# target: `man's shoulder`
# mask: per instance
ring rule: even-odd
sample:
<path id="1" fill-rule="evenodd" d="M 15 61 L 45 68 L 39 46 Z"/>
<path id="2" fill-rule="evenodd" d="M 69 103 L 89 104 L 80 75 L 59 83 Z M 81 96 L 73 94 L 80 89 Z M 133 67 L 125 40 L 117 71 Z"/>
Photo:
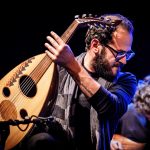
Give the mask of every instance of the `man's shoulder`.
<path id="1" fill-rule="evenodd" d="M 136 77 L 133 73 L 129 72 L 120 72 L 118 75 L 119 78 L 136 78 Z"/>
<path id="2" fill-rule="evenodd" d="M 123 72 L 125 73 L 121 72 L 118 77 L 117 82 L 116 84 L 121 86 L 122 88 L 123 86 L 123 90 L 127 92 L 126 93 L 130 94 L 128 96 L 130 95 L 130 98 L 133 98 L 134 95 L 136 90 L 137 84 L 137 80 L 135 75 L 129 72 Z"/>
<path id="3" fill-rule="evenodd" d="M 118 75 L 117 80 L 121 81 L 119 80 L 124 81 L 130 81 L 131 83 L 131 81 L 136 83 L 137 85 L 137 79 L 135 75 L 133 73 L 129 72 L 120 72 Z"/>

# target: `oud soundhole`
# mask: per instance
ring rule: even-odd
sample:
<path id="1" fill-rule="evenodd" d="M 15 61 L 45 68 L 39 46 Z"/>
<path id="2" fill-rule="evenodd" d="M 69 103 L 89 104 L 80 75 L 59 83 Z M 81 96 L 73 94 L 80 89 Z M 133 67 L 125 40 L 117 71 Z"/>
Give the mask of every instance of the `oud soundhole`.
<path id="1" fill-rule="evenodd" d="M 21 109 L 20 111 L 20 115 L 22 119 L 25 119 L 28 115 L 27 111 L 25 109 Z"/>
<path id="2" fill-rule="evenodd" d="M 37 89 L 34 81 L 30 76 L 22 76 L 20 79 L 19 83 L 20 85 L 21 90 L 25 96 L 26 95 L 28 97 L 34 97 L 36 94 Z"/>
<path id="3" fill-rule="evenodd" d="M 4 120 L 14 119 L 13 120 L 17 119 L 17 112 L 14 104 L 11 102 L 7 100 L 3 100 L 0 104 L 0 112 L 1 116 L 3 119 Z"/>
<path id="4" fill-rule="evenodd" d="M 3 90 L 3 92 L 4 96 L 9 97 L 10 95 L 10 91 L 8 87 L 4 87 Z"/>

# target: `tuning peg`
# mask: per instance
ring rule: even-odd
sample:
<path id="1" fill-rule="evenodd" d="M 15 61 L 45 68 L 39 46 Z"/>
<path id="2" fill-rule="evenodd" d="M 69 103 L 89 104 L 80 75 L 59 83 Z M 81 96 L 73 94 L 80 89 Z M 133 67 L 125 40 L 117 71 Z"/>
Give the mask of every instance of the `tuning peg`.
<path id="1" fill-rule="evenodd" d="M 79 15 L 75 15 L 75 17 L 73 18 L 78 19 L 79 17 Z"/>
<path id="2" fill-rule="evenodd" d="M 111 19 L 110 18 L 106 18 L 106 20 L 109 24 L 111 21 Z"/>
<path id="3" fill-rule="evenodd" d="M 95 15 L 93 16 L 96 18 L 99 16 Z"/>
<path id="4" fill-rule="evenodd" d="M 104 20 L 104 17 L 99 17 L 99 20 L 102 21 Z"/>
<path id="5" fill-rule="evenodd" d="M 95 28 L 96 27 L 99 27 L 97 23 L 94 23 Z"/>
<path id="6" fill-rule="evenodd" d="M 86 16 L 88 15 L 84 14 L 83 13 L 82 18 L 86 18 Z"/>
<path id="7" fill-rule="evenodd" d="M 105 29 L 106 26 L 103 24 L 99 24 L 99 26 L 103 29 Z"/>
<path id="8" fill-rule="evenodd" d="M 90 17 L 92 17 L 92 14 L 87 15 Z"/>
<path id="9" fill-rule="evenodd" d="M 92 24 L 87 24 L 88 27 L 92 26 L 90 25 Z"/>

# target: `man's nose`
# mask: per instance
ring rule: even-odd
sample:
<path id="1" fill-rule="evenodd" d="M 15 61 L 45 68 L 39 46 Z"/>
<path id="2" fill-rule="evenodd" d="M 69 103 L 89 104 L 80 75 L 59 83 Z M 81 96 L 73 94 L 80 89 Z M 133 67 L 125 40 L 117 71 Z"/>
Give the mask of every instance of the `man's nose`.
<path id="1" fill-rule="evenodd" d="M 126 64 L 127 64 L 126 56 L 125 56 L 121 58 L 120 57 L 119 62 L 120 62 L 125 65 Z"/>

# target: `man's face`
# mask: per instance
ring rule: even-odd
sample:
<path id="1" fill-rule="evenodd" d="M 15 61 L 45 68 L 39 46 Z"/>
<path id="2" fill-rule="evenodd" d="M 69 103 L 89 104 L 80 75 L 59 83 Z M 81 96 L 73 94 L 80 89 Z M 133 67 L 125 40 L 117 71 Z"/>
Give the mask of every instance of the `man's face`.
<path id="1" fill-rule="evenodd" d="M 117 60 L 115 56 L 112 52 L 108 47 L 103 46 L 100 52 L 101 53 L 97 55 L 94 63 L 93 66 L 97 73 L 102 77 L 103 77 L 108 80 L 112 81 L 117 75 L 120 71 L 123 66 L 127 63 L 126 59 L 126 55 L 123 55 L 125 56 L 119 58 L 119 60 Z M 124 50 L 122 51 L 128 52 L 131 48 L 131 46 L 133 39 L 132 35 L 130 34 L 125 30 L 121 28 L 119 28 L 114 32 L 113 37 L 113 39 L 111 43 L 108 43 L 109 46 L 117 51 Z"/>
<path id="2" fill-rule="evenodd" d="M 103 47 L 101 51 L 101 52 L 102 53 L 97 55 L 93 64 L 93 66 L 96 72 L 99 76 L 104 78 L 110 81 L 112 81 L 114 78 L 113 71 L 112 73 L 112 68 L 109 63 L 109 62 L 106 58 L 105 47 Z"/>

